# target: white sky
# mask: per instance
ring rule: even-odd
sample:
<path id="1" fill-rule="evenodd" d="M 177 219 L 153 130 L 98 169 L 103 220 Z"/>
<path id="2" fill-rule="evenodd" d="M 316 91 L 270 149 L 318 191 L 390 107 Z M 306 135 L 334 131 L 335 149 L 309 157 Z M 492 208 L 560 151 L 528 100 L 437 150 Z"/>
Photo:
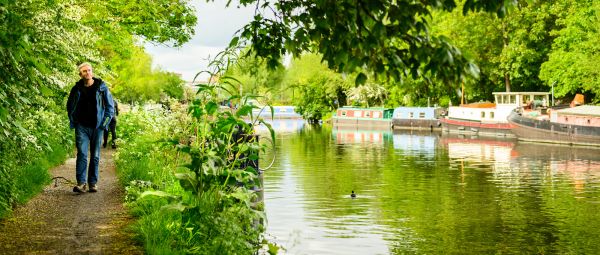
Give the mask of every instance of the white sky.
<path id="1" fill-rule="evenodd" d="M 237 8 L 237 1 L 233 1 L 229 8 L 225 8 L 226 1 L 221 1 L 217 0 L 208 3 L 204 0 L 197 0 L 192 2 L 195 7 L 198 19 L 194 35 L 191 40 L 180 48 L 171 48 L 160 45 L 145 44 L 146 50 L 153 58 L 153 65 L 167 71 L 178 73 L 182 75 L 183 80 L 188 81 L 192 81 L 195 75 L 200 71 L 207 70 L 208 58 L 212 58 L 225 48 L 237 30 L 241 29 L 246 24 L 251 21 L 254 14 L 254 8 Z M 207 75 L 202 75 L 197 79 L 204 80 L 208 79 Z"/>

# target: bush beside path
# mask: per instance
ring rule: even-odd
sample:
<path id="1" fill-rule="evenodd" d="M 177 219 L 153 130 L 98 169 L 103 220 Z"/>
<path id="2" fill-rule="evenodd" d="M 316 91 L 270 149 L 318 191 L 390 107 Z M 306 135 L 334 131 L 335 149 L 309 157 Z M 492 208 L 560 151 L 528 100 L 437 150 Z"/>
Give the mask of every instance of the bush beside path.
<path id="1" fill-rule="evenodd" d="M 0 250 L 2 254 L 143 254 L 142 248 L 133 241 L 133 233 L 126 228 L 134 221 L 123 206 L 123 188 L 119 186 L 115 171 L 115 166 L 112 156 L 113 150 L 103 149 L 101 157 L 100 170 L 100 179 L 98 185 L 99 192 L 79 194 L 72 192 L 72 184 L 59 179 L 57 186 L 54 181 L 40 193 L 26 204 L 15 209 L 11 216 L 0 222 Z M 54 177 L 64 177 L 70 180 L 74 180 L 75 170 L 75 158 L 70 158 L 62 165 L 51 170 L 50 174 Z"/>

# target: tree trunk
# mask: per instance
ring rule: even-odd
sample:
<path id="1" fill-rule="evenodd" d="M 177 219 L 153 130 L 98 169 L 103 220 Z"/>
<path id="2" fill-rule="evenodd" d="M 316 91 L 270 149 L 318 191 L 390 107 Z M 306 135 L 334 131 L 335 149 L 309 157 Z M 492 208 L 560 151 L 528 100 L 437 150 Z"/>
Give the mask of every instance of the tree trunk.
<path id="1" fill-rule="evenodd" d="M 510 76 L 508 72 L 509 71 L 505 71 L 504 77 L 505 81 L 506 92 L 510 92 L 511 91 Z"/>
<path id="2" fill-rule="evenodd" d="M 503 43 L 503 49 L 507 49 L 509 45 L 509 41 L 508 32 L 506 26 L 506 21 L 503 20 L 502 23 Z M 504 71 L 504 76 L 506 92 L 510 92 L 511 91 L 510 76 L 508 68 L 507 67 Z"/>

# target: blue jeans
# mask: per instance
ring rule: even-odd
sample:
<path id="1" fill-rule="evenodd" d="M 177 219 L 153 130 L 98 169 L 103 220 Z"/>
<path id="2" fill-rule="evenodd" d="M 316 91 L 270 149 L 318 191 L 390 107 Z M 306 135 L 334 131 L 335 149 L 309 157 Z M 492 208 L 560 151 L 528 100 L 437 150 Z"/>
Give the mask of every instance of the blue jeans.
<path id="1" fill-rule="evenodd" d="M 83 126 L 78 124 L 75 128 L 76 134 L 76 146 L 77 150 L 76 169 L 76 177 L 78 185 L 89 183 L 90 185 L 94 185 L 98 182 L 99 174 L 100 148 L 103 137 L 103 128 L 96 129 Z M 91 157 L 88 168 L 88 150 L 90 153 Z M 86 176 L 86 168 L 88 169 Z"/>

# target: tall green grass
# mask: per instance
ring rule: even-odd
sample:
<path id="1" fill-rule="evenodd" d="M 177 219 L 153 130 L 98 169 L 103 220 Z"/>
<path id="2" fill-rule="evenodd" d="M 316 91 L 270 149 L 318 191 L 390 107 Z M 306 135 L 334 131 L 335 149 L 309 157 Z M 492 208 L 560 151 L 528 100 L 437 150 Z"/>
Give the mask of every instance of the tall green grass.
<path id="1" fill-rule="evenodd" d="M 176 146 L 158 142 L 168 140 L 180 140 L 185 144 L 190 136 L 186 127 L 191 126 L 185 108 L 178 111 L 172 106 L 174 113 L 160 110 L 150 111 L 135 108 L 130 112 L 120 116 L 119 129 L 123 137 L 118 142 L 118 151 L 115 155 L 119 179 L 126 187 L 126 203 L 130 211 L 137 219 L 134 228 L 139 240 L 144 246 L 147 254 L 254 254 L 261 246 L 260 242 L 263 229 L 261 225 L 255 224 L 259 217 L 246 203 L 244 199 L 233 197 L 246 193 L 239 191 L 233 195 L 230 187 L 215 186 L 200 194 L 195 194 L 183 188 L 175 175 L 179 173 L 189 173 L 181 165 L 189 162 L 191 156 L 178 150 Z M 146 195 L 149 191 L 159 195 Z"/>
<path id="2" fill-rule="evenodd" d="M 15 173 L 15 182 L 16 184 L 15 195 L 17 203 L 24 203 L 32 197 L 42 191 L 45 185 L 49 184 L 51 177 L 48 170 L 63 163 L 68 154 L 66 147 L 61 144 L 53 145 L 53 150 L 46 152 L 44 156 L 34 160 L 28 165 L 25 166 Z"/>

